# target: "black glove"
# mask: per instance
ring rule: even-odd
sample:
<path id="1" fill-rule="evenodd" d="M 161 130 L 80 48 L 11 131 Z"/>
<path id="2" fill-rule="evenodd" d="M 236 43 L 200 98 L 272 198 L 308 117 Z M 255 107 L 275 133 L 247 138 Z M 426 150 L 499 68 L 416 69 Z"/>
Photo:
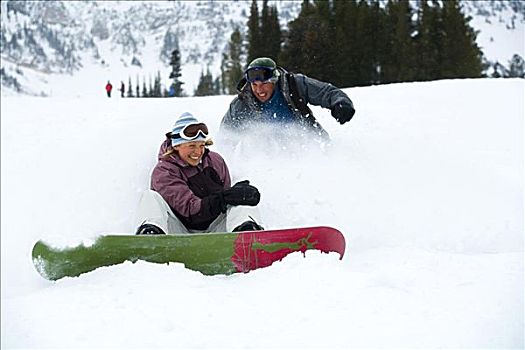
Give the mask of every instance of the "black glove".
<path id="1" fill-rule="evenodd" d="M 245 180 L 237 183 L 229 189 L 223 191 L 223 196 L 224 200 L 227 204 L 234 205 L 244 205 L 255 206 L 259 203 L 260 199 L 260 194 L 257 188 L 249 184 L 249 180 Z"/>
<path id="2" fill-rule="evenodd" d="M 338 103 L 332 107 L 331 113 L 334 118 L 341 124 L 343 124 L 351 120 L 351 119 L 355 113 L 355 110 L 351 104 L 346 103 L 342 102 L 344 103 Z"/>

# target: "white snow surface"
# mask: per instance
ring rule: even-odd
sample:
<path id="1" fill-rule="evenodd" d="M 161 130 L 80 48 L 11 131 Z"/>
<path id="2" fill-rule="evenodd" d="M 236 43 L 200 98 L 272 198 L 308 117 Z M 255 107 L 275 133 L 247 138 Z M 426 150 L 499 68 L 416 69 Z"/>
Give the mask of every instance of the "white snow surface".
<path id="1" fill-rule="evenodd" d="M 523 79 L 476 79 L 397 84 L 346 89 L 358 112 L 351 122 L 341 126 L 330 115 L 330 111 L 315 107 L 314 112 L 333 138 L 332 146 L 323 148 L 313 144 L 275 142 L 270 134 L 246 135 L 253 147 L 228 151 L 219 143 L 211 147 L 225 156 L 234 180 L 249 179 L 262 193 L 260 207 L 266 228 L 327 225 L 339 229 L 346 236 L 347 248 L 344 258 L 314 251 L 295 253 L 269 267 L 244 274 L 208 276 L 184 268 L 182 264 L 125 263 L 53 282 L 40 278 L 31 262 L 31 248 L 38 239 L 66 245 L 93 241 L 98 235 L 134 233 L 133 217 L 141 192 L 147 189 L 158 148 L 178 115 L 188 110 L 207 123 L 215 135 L 232 96 L 150 99 L 105 98 L 101 93 L 47 98 L 1 96 L 1 349 L 51 348 L 282 349 L 421 348 L 524 348 L 524 147 L 525 84 Z"/>

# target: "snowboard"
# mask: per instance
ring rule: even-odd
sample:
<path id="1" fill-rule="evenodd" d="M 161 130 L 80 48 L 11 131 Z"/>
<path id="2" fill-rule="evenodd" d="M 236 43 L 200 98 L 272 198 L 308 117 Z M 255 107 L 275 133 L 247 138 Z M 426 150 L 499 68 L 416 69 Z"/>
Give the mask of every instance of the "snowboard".
<path id="1" fill-rule="evenodd" d="M 306 250 L 318 250 L 325 253 L 337 252 L 342 260 L 345 250 L 345 239 L 341 232 L 333 228 L 323 226 L 275 230 L 220 233 L 151 235 L 107 235 L 99 237 L 92 245 L 60 248 L 53 247 L 42 241 L 37 241 L 32 250 L 33 264 L 40 275 L 49 280 L 56 280 L 66 277 L 75 277 L 103 266 L 110 266 L 128 261 L 135 262 L 139 260 L 155 263 L 183 263 L 186 268 L 200 272 L 205 275 L 228 274 L 251 271 L 257 269 L 267 267 L 291 253 L 301 251 L 304 256 Z"/>

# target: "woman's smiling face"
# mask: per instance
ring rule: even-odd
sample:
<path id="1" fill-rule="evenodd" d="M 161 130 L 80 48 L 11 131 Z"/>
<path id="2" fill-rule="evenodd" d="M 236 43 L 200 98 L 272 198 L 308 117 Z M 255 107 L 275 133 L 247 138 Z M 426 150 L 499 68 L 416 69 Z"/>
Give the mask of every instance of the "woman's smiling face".
<path id="1" fill-rule="evenodd" d="M 200 162 L 204 154 L 205 148 L 205 141 L 191 141 L 193 142 L 188 142 L 178 145 L 174 147 L 178 153 L 180 158 L 188 164 L 192 166 L 197 166 Z"/>

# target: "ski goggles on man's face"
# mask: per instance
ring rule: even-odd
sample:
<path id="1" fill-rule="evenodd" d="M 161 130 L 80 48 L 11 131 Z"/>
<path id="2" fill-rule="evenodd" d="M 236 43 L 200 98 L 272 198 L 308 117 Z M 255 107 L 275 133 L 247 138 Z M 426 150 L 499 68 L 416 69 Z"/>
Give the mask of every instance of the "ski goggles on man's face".
<path id="1" fill-rule="evenodd" d="M 251 68 L 246 71 L 245 76 L 248 82 L 253 83 L 257 81 L 266 82 L 274 78 L 274 73 L 275 69 L 266 67 L 253 67 L 255 68 Z"/>
<path id="2" fill-rule="evenodd" d="M 200 134 L 204 137 L 208 137 L 208 130 L 207 126 L 203 123 L 200 123 L 196 124 L 191 124 L 187 125 L 182 129 L 180 133 L 170 135 L 172 139 L 178 139 L 182 138 L 182 139 L 191 141 L 192 140 L 196 139 L 199 135 Z"/>

